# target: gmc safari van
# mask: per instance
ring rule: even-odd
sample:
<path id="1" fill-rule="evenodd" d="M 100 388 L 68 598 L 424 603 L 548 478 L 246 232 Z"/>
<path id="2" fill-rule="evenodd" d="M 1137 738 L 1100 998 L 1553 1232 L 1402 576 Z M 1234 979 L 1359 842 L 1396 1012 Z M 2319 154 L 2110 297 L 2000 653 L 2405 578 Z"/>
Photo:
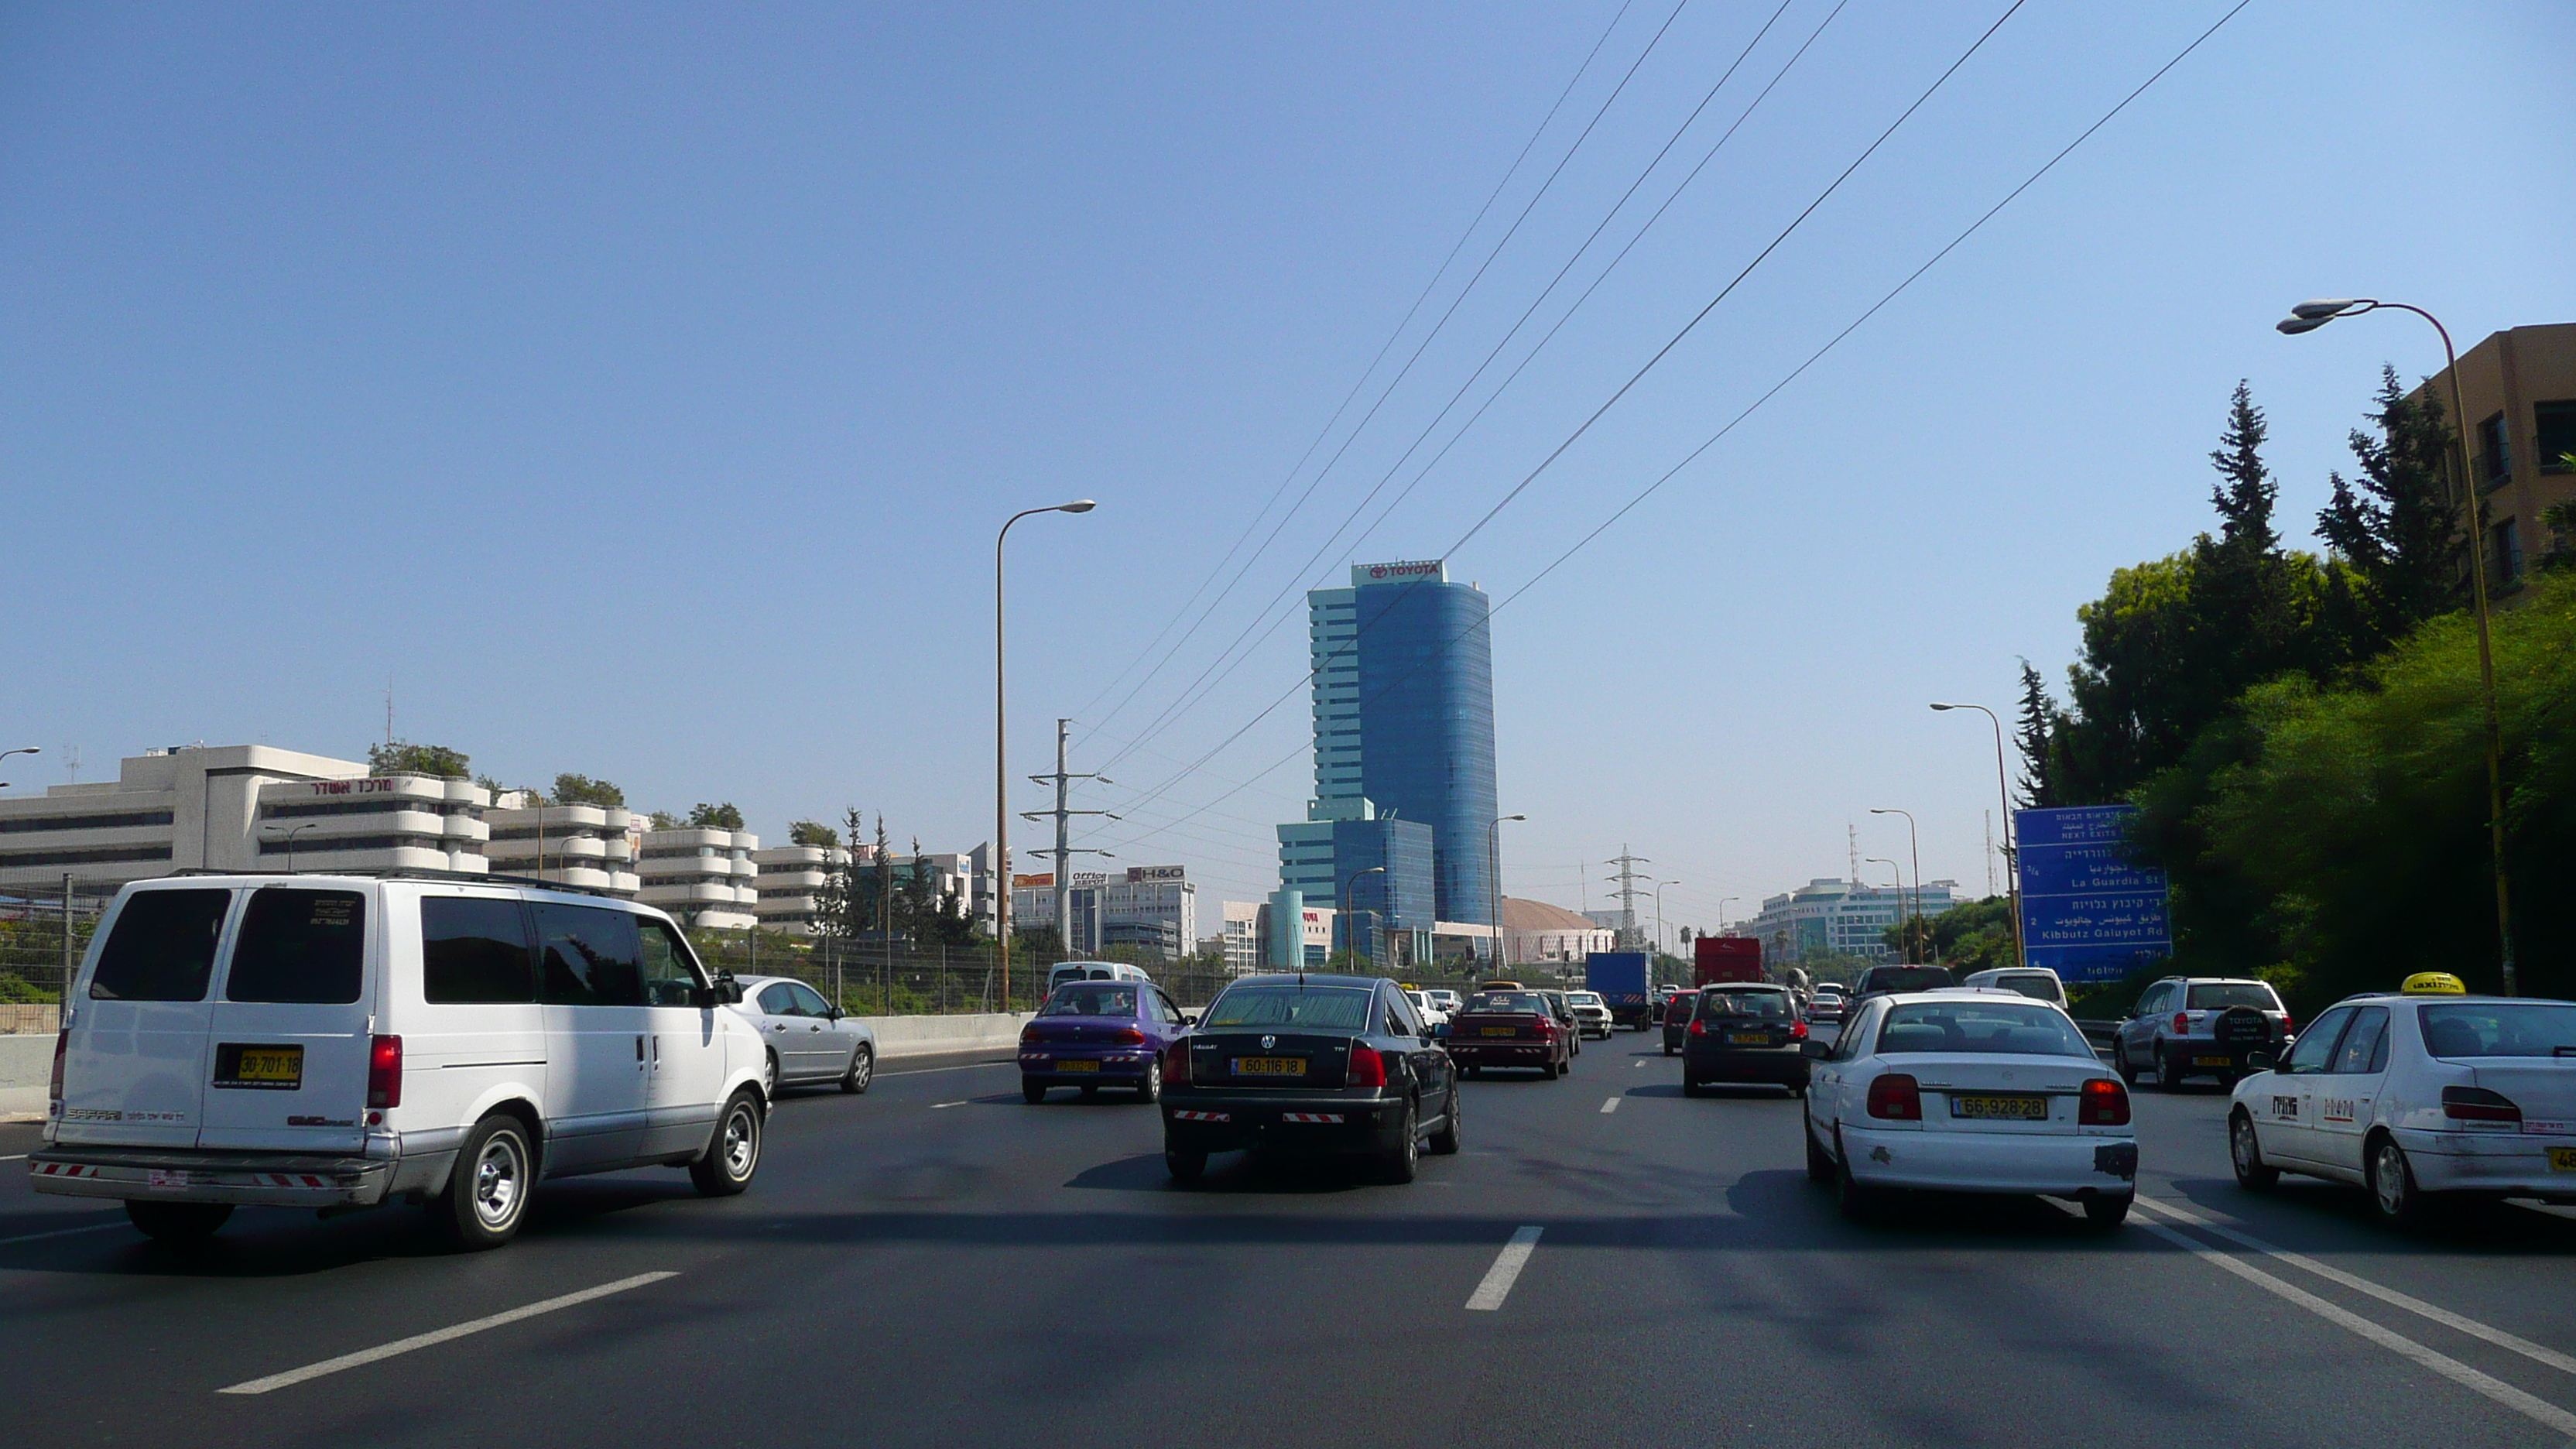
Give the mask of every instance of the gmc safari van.
<path id="1" fill-rule="evenodd" d="M 115 898 L 64 998 L 44 1145 L 28 1161 L 37 1192 L 123 1200 L 135 1228 L 162 1241 L 202 1241 L 241 1204 L 347 1209 L 403 1200 L 427 1206 L 434 1225 L 464 1247 L 498 1247 L 517 1233 L 539 1180 L 650 1165 L 686 1166 L 701 1194 L 741 1193 L 757 1170 L 766 1110 L 763 1042 L 731 1004 L 741 997 L 730 977 L 710 977 L 667 915 L 647 907 L 555 887 L 424 872 L 380 875 L 197 875 L 132 883 Z"/>

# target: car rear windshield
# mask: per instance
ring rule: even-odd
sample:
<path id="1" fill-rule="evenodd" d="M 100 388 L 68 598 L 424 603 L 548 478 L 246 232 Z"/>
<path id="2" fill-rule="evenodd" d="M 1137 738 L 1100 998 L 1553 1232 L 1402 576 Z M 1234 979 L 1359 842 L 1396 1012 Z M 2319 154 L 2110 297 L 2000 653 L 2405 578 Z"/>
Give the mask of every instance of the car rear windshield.
<path id="1" fill-rule="evenodd" d="M 1864 979 L 1864 989 L 1876 992 L 1906 992 L 1946 987 L 1956 984 L 1947 969 L 1936 967 L 1887 967 L 1872 969 Z"/>
<path id="2" fill-rule="evenodd" d="M 2432 1055 L 2445 1058 L 2505 1057 L 2576 1057 L 2576 1005 L 2564 1003 L 2520 1002 L 2430 1005 L 2421 1009 L 2421 1023 L 2427 1048 Z"/>
<path id="3" fill-rule="evenodd" d="M 103 948 L 89 991 L 94 1000 L 201 1001 L 206 995 L 219 934 L 232 894 L 222 888 L 140 891 L 127 899 Z"/>
<path id="4" fill-rule="evenodd" d="M 2280 1010 L 2277 998 L 2268 985 L 2258 982 L 2239 983 L 2195 984 L 2188 988 L 2187 1007 L 2191 1009 L 2222 1010 L 2241 1006 L 2266 1011 Z"/>
<path id="5" fill-rule="evenodd" d="M 1543 996 L 1533 992 L 1489 992 L 1473 995 L 1466 1003 L 1465 1012 L 1547 1014 L 1550 1010 Z"/>
<path id="6" fill-rule="evenodd" d="M 1200 1021 L 1203 1028 L 1275 1026 L 1351 1031 L 1363 1029 L 1369 1019 L 1373 993 L 1366 990 L 1324 987 L 1312 988 L 1289 985 L 1234 986 L 1222 994 Z"/>
<path id="7" fill-rule="evenodd" d="M 1065 985 L 1057 989 L 1039 1009 L 1040 1016 L 1063 1016 L 1067 1015 L 1133 1017 L 1137 1009 L 1137 990 L 1134 986 L 1084 982 Z"/>
<path id="8" fill-rule="evenodd" d="M 1577 992 L 1568 994 L 1568 1000 L 1574 1005 L 1591 1005 L 1595 1006 L 1603 1004 L 1602 998 L 1598 994 L 1590 992 Z"/>
<path id="9" fill-rule="evenodd" d="M 343 1004 L 357 1002 L 363 981 L 365 921 L 364 897 L 357 891 L 265 887 L 252 893 L 235 946 L 224 995 L 233 1002 Z"/>
<path id="10" fill-rule="evenodd" d="M 2061 999 L 2057 981 L 2050 976 L 2035 974 L 2008 974 L 1996 978 L 1993 984 L 1997 988 L 2045 1001 L 2057 1001 Z"/>
<path id="11" fill-rule="evenodd" d="M 1786 1019 L 1792 1015 L 1788 993 L 1776 991 L 1703 992 L 1699 1000 L 1699 1014 L 1704 1017 L 1727 1016 L 1751 1016 L 1767 1018 Z"/>
<path id="12" fill-rule="evenodd" d="M 1950 1052 L 2093 1057 L 2090 1046 L 2063 1013 L 2044 1007 L 1983 1000 L 1905 1003 L 1892 1008 L 1881 1028 L 1876 1047 L 1878 1052 Z"/>

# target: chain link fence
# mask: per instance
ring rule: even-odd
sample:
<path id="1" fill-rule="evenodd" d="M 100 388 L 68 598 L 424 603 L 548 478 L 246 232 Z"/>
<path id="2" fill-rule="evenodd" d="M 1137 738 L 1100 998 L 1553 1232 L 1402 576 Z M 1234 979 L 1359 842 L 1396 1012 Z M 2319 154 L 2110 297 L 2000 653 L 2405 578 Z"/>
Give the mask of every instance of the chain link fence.
<path id="1" fill-rule="evenodd" d="M 55 1032 L 59 1023 L 59 1003 L 64 984 L 76 969 L 100 915 L 114 896 L 115 886 L 84 883 L 74 879 L 55 891 L 41 892 L 20 886 L 0 892 L 0 1034 Z"/>

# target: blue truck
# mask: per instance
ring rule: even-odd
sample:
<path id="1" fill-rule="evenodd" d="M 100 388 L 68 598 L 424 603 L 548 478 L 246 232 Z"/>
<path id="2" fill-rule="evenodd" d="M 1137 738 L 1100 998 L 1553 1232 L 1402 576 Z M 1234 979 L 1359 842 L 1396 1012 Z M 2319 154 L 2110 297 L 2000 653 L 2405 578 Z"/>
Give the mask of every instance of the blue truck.
<path id="1" fill-rule="evenodd" d="M 1595 952 L 1587 960 L 1587 988 L 1601 996 L 1616 1023 L 1628 1025 L 1633 1030 L 1643 1031 L 1652 1023 L 1653 1001 L 1648 954 L 1640 951 Z"/>

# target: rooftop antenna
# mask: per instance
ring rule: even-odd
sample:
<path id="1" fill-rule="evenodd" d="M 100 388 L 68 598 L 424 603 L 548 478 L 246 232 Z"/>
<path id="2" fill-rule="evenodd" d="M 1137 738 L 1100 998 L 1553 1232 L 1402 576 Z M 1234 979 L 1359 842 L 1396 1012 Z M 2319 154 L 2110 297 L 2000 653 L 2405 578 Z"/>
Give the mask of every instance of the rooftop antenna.
<path id="1" fill-rule="evenodd" d="M 389 673 L 385 696 L 386 706 L 386 745 L 390 748 L 395 742 L 394 678 Z"/>
<path id="2" fill-rule="evenodd" d="M 1849 869 L 1850 873 L 1849 877 L 1855 889 L 1861 884 L 1857 867 L 1860 862 L 1857 852 L 1856 826 L 1847 820 L 1847 834 L 1850 862 Z"/>
<path id="3" fill-rule="evenodd" d="M 1993 831 L 1993 813 L 1990 809 L 1985 812 L 1985 847 L 1986 893 L 1989 898 L 1996 894 L 1995 855 Z"/>
<path id="4" fill-rule="evenodd" d="M 65 746 L 65 764 L 68 782 L 76 784 L 81 763 L 78 744 L 71 744 Z"/>

